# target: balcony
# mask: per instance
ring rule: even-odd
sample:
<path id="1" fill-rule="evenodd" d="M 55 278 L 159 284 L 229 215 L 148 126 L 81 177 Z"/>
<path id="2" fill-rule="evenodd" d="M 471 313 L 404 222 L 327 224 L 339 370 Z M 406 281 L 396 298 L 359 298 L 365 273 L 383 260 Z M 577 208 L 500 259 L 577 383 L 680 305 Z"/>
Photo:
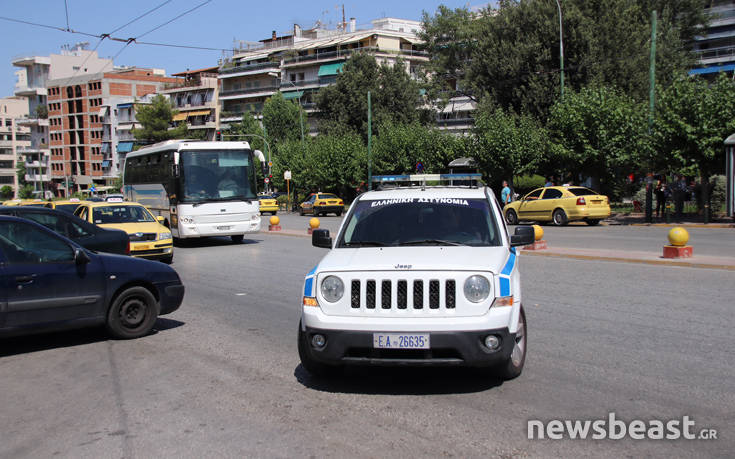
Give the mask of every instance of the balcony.
<path id="1" fill-rule="evenodd" d="M 410 50 L 382 50 L 377 47 L 359 47 L 361 48 L 341 49 L 333 51 L 303 56 L 298 56 L 286 59 L 284 59 L 284 66 L 306 63 L 328 61 L 342 59 L 346 59 L 355 53 L 363 52 L 368 53 L 374 53 L 393 54 L 401 56 L 418 57 L 422 57 L 428 59 L 429 56 L 427 52 Z"/>
<path id="2" fill-rule="evenodd" d="M 24 179 L 25 177 L 25 181 L 30 182 L 44 182 L 49 181 L 50 178 L 48 174 L 25 174 Z"/>
<path id="3" fill-rule="evenodd" d="M 229 67 L 224 67 L 219 70 L 219 78 L 231 78 L 236 76 L 257 74 L 280 69 L 280 62 L 268 62 L 252 64 L 242 64 Z"/>
<path id="4" fill-rule="evenodd" d="M 726 62 L 735 60 L 735 46 L 727 46 L 723 47 L 704 49 L 697 49 L 693 51 L 698 57 L 699 63 L 709 63 Z"/>
<path id="5" fill-rule="evenodd" d="M 15 85 L 14 95 L 26 97 L 31 96 L 47 96 L 47 89 L 44 87 L 32 87 L 25 85 Z"/>
<path id="6" fill-rule="evenodd" d="M 49 120 L 46 118 L 28 117 L 23 118 L 16 119 L 17 125 L 25 127 L 38 126 L 49 126 Z"/>
<path id="7" fill-rule="evenodd" d="M 202 73 L 197 77 L 180 81 L 175 83 L 164 83 L 162 92 L 166 93 L 175 91 L 179 89 L 197 89 L 216 88 L 218 75 L 215 73 Z"/>
<path id="8" fill-rule="evenodd" d="M 241 96 L 248 97 L 253 97 L 266 95 L 270 95 L 274 92 L 280 89 L 280 85 L 274 84 L 272 85 L 268 85 L 255 88 L 248 88 L 224 90 L 220 90 L 220 99 L 228 99 L 237 98 Z"/>

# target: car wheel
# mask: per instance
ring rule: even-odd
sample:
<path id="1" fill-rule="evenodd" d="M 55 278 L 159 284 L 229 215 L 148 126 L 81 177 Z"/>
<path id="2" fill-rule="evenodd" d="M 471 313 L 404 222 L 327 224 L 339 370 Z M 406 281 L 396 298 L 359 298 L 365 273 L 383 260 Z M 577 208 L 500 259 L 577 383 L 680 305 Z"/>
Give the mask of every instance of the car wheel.
<path id="1" fill-rule="evenodd" d="M 600 220 L 598 219 L 588 219 L 587 218 L 586 223 L 591 226 L 595 226 L 599 224 L 600 222 Z"/>
<path id="2" fill-rule="evenodd" d="M 340 217 L 341 216 L 343 212 L 342 211 L 338 211 L 336 214 L 337 217 Z"/>
<path id="3" fill-rule="evenodd" d="M 552 220 L 555 226 L 563 226 L 567 224 L 568 222 L 567 216 L 563 209 L 555 209 L 552 215 Z"/>
<path id="4" fill-rule="evenodd" d="M 173 260 L 173 253 L 171 256 L 167 257 L 161 259 L 162 262 L 166 264 L 172 264 Z"/>
<path id="5" fill-rule="evenodd" d="M 516 225 L 518 222 L 518 217 L 516 213 L 513 209 L 509 209 L 506 213 L 506 220 L 507 224 L 512 225 Z"/>
<path id="6" fill-rule="evenodd" d="M 245 235 L 232 235 L 231 238 L 232 242 L 236 244 L 239 244 L 243 242 L 244 236 Z"/>
<path id="7" fill-rule="evenodd" d="M 300 207 L 299 210 L 299 214 L 300 216 L 304 216 L 305 215 L 304 210 L 304 209 Z"/>
<path id="8" fill-rule="evenodd" d="M 271 213 L 273 214 L 271 215 L 275 216 L 277 213 L 277 211 L 275 211 Z"/>
<path id="9" fill-rule="evenodd" d="M 106 327 L 110 334 L 119 339 L 128 339 L 137 338 L 148 334 L 154 325 L 159 313 L 159 305 L 152 293 L 144 287 L 130 287 L 118 295 L 114 300 L 108 312 Z"/>
<path id="10" fill-rule="evenodd" d="M 519 318 L 518 330 L 516 333 L 510 358 L 498 368 L 500 377 L 505 380 L 513 379 L 519 376 L 522 372 L 525 361 L 527 346 L 527 333 L 525 315 L 523 308 L 521 308 Z"/>
<path id="11" fill-rule="evenodd" d="M 335 375 L 341 368 L 338 366 L 328 365 L 317 361 L 311 358 L 307 334 L 303 333 L 300 322 L 298 332 L 298 351 L 302 367 L 313 376 L 318 377 L 327 377 Z"/>

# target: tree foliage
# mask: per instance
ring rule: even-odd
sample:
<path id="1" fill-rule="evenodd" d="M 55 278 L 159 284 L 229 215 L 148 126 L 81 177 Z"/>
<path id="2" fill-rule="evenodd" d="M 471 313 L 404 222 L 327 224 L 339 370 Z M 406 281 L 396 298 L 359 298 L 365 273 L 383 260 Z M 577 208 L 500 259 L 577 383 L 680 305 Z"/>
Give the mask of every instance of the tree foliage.
<path id="1" fill-rule="evenodd" d="M 14 195 L 13 188 L 7 185 L 5 185 L 0 188 L 0 199 L 7 200 L 12 199 L 13 195 Z"/>
<path id="2" fill-rule="evenodd" d="M 735 84 L 722 73 L 712 85 L 697 77 L 682 76 L 668 86 L 659 88 L 657 95 L 657 107 L 654 128 L 655 167 L 663 170 L 691 175 L 697 171 L 704 179 L 724 168 L 724 140 L 735 131 Z"/>
<path id="3" fill-rule="evenodd" d="M 181 122 L 173 129 L 169 129 L 173 116 L 178 113 L 172 106 L 168 99 L 164 95 L 159 94 L 152 99 L 151 104 L 135 104 L 136 118 L 143 128 L 139 129 L 133 129 L 133 134 L 136 139 L 148 143 L 154 143 L 171 139 L 178 139 L 185 138 L 188 130 L 185 122 Z"/>
<path id="4" fill-rule="evenodd" d="M 367 92 L 371 91 L 371 97 L 373 124 L 373 133 L 377 133 L 377 126 L 382 123 L 396 122 L 401 123 L 409 123 L 420 120 L 421 112 L 417 109 L 421 104 L 420 88 L 405 70 L 405 63 L 398 59 L 393 66 L 386 64 L 378 65 L 375 57 L 362 53 L 357 53 L 347 60 L 338 75 L 335 84 L 322 88 L 317 95 L 317 105 L 323 117 L 322 129 L 327 132 L 340 133 L 345 129 L 362 134 L 367 139 Z"/>
<path id="5" fill-rule="evenodd" d="M 265 102 L 263 109 L 263 123 L 266 128 L 269 141 L 274 145 L 271 146 L 277 149 L 277 144 L 289 140 L 301 139 L 301 121 L 300 117 L 303 117 L 303 123 L 304 129 L 308 129 L 307 117 L 296 100 L 285 100 L 281 92 L 277 92 Z"/>
<path id="6" fill-rule="evenodd" d="M 552 107 L 547 127 L 553 136 L 552 140 L 558 145 L 548 164 L 557 169 L 571 173 L 575 181 L 579 175 L 586 177 L 591 177 L 595 188 L 600 187 L 603 191 L 612 192 L 615 182 L 624 180 L 629 173 L 639 170 L 642 161 L 650 156 L 650 145 L 647 130 L 647 112 L 645 106 L 637 103 L 631 98 L 612 88 L 585 88 L 578 92 L 569 92 L 564 99 Z"/>

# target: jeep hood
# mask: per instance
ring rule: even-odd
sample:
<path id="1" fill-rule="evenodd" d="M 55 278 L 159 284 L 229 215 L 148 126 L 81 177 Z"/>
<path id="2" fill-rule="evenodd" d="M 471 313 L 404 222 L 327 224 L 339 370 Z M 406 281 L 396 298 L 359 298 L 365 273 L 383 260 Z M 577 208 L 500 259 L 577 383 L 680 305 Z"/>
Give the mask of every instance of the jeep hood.
<path id="1" fill-rule="evenodd" d="M 495 274 L 500 273 L 508 258 L 508 247 L 433 246 L 419 246 L 417 247 L 400 247 L 340 248 L 331 250 L 321 261 L 316 270 L 320 272 L 369 271 L 444 271 L 450 270 L 459 271 L 489 271 Z"/>

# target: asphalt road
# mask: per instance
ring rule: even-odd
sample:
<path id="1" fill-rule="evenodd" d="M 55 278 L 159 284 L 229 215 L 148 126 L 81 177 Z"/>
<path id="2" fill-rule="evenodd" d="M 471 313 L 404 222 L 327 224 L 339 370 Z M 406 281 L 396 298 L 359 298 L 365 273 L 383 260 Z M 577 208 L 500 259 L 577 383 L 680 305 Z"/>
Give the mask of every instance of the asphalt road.
<path id="1" fill-rule="evenodd" d="M 303 277 L 326 251 L 309 246 L 309 239 L 262 233 L 237 246 L 221 239 L 176 249 L 175 266 L 188 288 L 182 309 L 157 321 L 157 333 L 134 341 L 112 341 L 94 330 L 0 340 L 0 457 L 367 457 L 445 456 L 466 457 L 607 457 L 672 456 L 731 457 L 734 448 L 733 427 L 735 420 L 735 339 L 732 334 L 733 274 L 727 271 L 522 256 L 520 261 L 528 323 L 529 353 L 523 375 L 505 383 L 466 369 L 352 369 L 333 381 L 314 380 L 300 367 L 295 342 Z M 668 420 L 690 415 L 698 428 L 716 428 L 720 439 L 712 441 L 619 440 L 527 440 L 527 420 L 606 419 L 611 411 L 620 419 Z"/>
<path id="2" fill-rule="evenodd" d="M 670 228 L 661 226 L 600 225 L 592 227 L 584 223 L 574 223 L 564 227 L 543 226 L 545 239 L 550 248 L 557 247 L 614 250 L 647 251 L 661 253 L 663 246 L 669 243 L 667 237 Z M 695 255 L 726 257 L 735 257 L 735 228 L 715 228 L 687 227 L 690 236 L 689 245 L 693 246 Z M 282 228 L 306 232 L 312 216 L 278 213 Z M 331 234 L 335 235 L 343 218 L 330 215 L 319 217 L 321 228 L 329 229 Z M 262 223 L 266 229 L 270 215 L 265 215 Z"/>

